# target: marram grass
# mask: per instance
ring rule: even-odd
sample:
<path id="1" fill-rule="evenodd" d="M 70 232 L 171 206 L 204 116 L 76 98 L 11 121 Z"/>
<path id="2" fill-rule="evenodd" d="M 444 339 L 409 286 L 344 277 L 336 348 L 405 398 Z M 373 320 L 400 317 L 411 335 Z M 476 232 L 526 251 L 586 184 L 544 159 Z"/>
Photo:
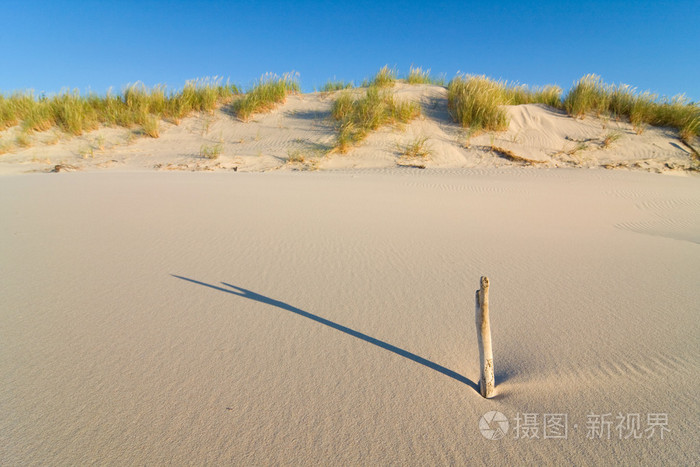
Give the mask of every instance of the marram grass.
<path id="1" fill-rule="evenodd" d="M 341 153 L 347 152 L 350 146 L 363 140 L 370 132 L 384 125 L 399 122 L 404 123 L 419 116 L 421 112 L 420 105 L 414 102 L 398 101 L 390 92 L 381 90 L 376 86 L 370 86 L 363 95 L 357 97 L 347 91 L 343 92 L 333 103 L 331 114 L 338 123 L 338 131 L 336 147 Z"/>
<path id="2" fill-rule="evenodd" d="M 453 119 L 464 127 L 470 127 L 475 130 L 499 131 L 506 130 L 508 126 L 508 119 L 503 105 L 515 105 L 535 103 L 540 103 L 555 107 L 561 107 L 561 88 L 554 86 L 548 86 L 531 89 L 524 85 L 516 85 L 501 81 L 495 81 L 485 76 L 459 75 L 448 83 L 448 109 Z"/>
<path id="3" fill-rule="evenodd" d="M 431 155 L 431 151 L 429 148 L 427 143 L 428 139 L 427 137 L 418 137 L 403 146 L 397 144 L 397 149 L 399 153 L 402 157 L 409 158 L 420 158 L 424 159 L 429 157 Z"/>
<path id="4" fill-rule="evenodd" d="M 320 92 L 332 92 L 347 89 L 353 89 L 353 82 L 337 81 L 330 80 L 321 87 Z"/>
<path id="5" fill-rule="evenodd" d="M 397 71 L 393 68 L 391 69 L 386 65 L 380 69 L 374 77 L 370 84 L 374 86 L 381 87 L 390 87 L 394 85 L 396 81 L 397 75 Z"/>
<path id="6" fill-rule="evenodd" d="M 235 85 L 223 84 L 216 78 L 210 79 L 206 78 L 187 82 L 181 91 L 173 92 L 166 92 L 166 88 L 161 85 L 149 88 L 139 82 L 125 87 L 121 94 L 114 95 L 110 91 L 104 96 L 90 94 L 83 96 L 77 91 L 65 91 L 50 97 L 42 96 L 37 98 L 31 91 L 14 93 L 8 96 L 0 94 L 0 131 L 19 124 L 24 132 L 44 131 L 56 126 L 68 134 L 78 135 L 97 128 L 101 125 L 130 127 L 141 126 L 146 134 L 156 137 L 158 133 L 156 120 L 169 119 L 177 123 L 184 117 L 195 111 L 213 111 L 217 106 L 230 101 L 239 91 Z"/>
<path id="7" fill-rule="evenodd" d="M 463 127 L 470 127 L 477 130 L 481 129 L 499 131 L 507 129 L 508 123 L 507 114 L 501 106 L 506 103 L 504 96 L 504 86 L 499 82 L 494 81 L 484 76 L 458 76 L 451 80 L 448 86 L 448 109 L 453 119 Z"/>
<path id="8" fill-rule="evenodd" d="M 443 77 L 438 78 L 434 78 L 431 74 L 430 69 L 424 70 L 420 67 L 415 67 L 411 66 L 408 74 L 405 79 L 407 83 L 412 84 L 429 84 L 443 86 L 445 85 L 445 81 Z"/>
<path id="9" fill-rule="evenodd" d="M 193 112 L 211 112 L 219 106 L 230 103 L 232 111 L 242 120 L 248 120 L 254 113 L 268 111 L 283 101 L 290 92 L 299 92 L 298 74 L 286 74 L 281 77 L 269 74 L 264 76 L 242 97 L 238 88 L 215 77 L 190 81 L 178 92 L 169 91 L 163 86 L 147 87 L 140 83 L 127 86 L 119 93 L 81 95 L 78 91 L 64 91 L 52 96 L 37 96 L 31 91 L 0 94 L 0 131 L 19 124 L 22 135 L 16 145 L 27 145 L 32 133 L 57 128 L 69 134 L 78 135 L 101 126 L 140 127 L 144 133 L 157 138 L 161 119 L 178 123 Z M 498 81 L 482 76 L 458 75 L 448 83 L 448 110 L 456 122 L 473 130 L 505 130 L 509 124 L 503 105 L 538 103 L 565 110 L 570 115 L 581 118 L 590 113 L 611 117 L 628 119 L 639 134 L 649 125 L 670 127 L 677 130 L 680 138 L 689 143 L 700 134 L 700 106 L 683 96 L 663 97 L 647 92 L 640 93 L 630 86 L 605 84 L 597 75 L 587 75 L 577 80 L 564 97 L 558 85 L 535 88 Z M 394 100 L 389 91 L 379 92 L 394 85 L 397 80 L 398 71 L 384 65 L 370 81 L 363 84 L 369 88 L 363 97 L 353 98 L 351 94 L 341 93 L 333 105 L 333 114 L 340 128 L 338 146 L 344 149 L 363 138 L 372 129 L 392 121 L 402 121 L 408 115 L 417 115 L 421 110 L 417 104 L 401 103 Z M 411 67 L 404 80 L 411 84 L 444 84 L 443 80 L 432 78 L 429 70 Z M 327 92 L 350 88 L 353 84 L 341 81 L 329 81 L 321 90 Z"/>
<path id="10" fill-rule="evenodd" d="M 255 113 L 268 111 L 284 101 L 289 93 L 301 91 L 298 80 L 298 75 L 287 73 L 281 77 L 271 74 L 264 75 L 243 97 L 233 103 L 233 111 L 241 120 L 246 121 Z"/>
<path id="11" fill-rule="evenodd" d="M 689 141 L 700 134 L 700 106 L 696 103 L 690 102 L 685 96 L 663 97 L 647 92 L 639 93 L 633 88 L 624 84 L 617 85 L 604 83 L 599 76 L 590 74 L 583 77 L 574 84 L 563 101 L 564 109 L 572 116 L 583 118 L 586 114 L 607 115 L 618 118 L 627 117 L 638 133 L 642 132 L 646 125 L 671 127 L 677 129 L 682 140 Z"/>

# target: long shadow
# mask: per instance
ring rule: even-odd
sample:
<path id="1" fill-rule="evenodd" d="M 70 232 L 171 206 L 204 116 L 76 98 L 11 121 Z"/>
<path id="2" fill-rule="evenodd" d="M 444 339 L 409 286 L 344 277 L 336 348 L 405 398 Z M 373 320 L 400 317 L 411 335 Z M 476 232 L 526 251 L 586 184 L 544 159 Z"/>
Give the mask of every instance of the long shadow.
<path id="1" fill-rule="evenodd" d="M 225 288 L 184 277 L 172 274 L 173 277 L 203 286 L 235 295 L 279 308 L 296 314 L 332 328 L 339 331 L 372 344 L 427 367 L 465 384 L 478 392 L 478 385 L 467 378 L 449 369 L 410 352 L 342 325 L 318 316 L 285 303 L 256 293 L 246 289 L 223 282 L 220 283 L 229 288 Z"/>

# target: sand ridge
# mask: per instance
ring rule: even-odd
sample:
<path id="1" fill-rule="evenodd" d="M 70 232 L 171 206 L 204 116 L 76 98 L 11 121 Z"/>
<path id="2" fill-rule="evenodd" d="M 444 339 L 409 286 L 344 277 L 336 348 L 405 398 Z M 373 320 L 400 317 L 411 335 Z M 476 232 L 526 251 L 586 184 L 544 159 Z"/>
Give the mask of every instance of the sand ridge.
<path id="1" fill-rule="evenodd" d="M 664 128 L 648 127 L 640 134 L 627 122 L 589 116 L 584 119 L 575 119 L 556 109 L 540 104 L 508 106 L 510 124 L 507 131 L 473 134 L 454 123 L 447 112 L 447 90 L 440 86 L 397 83 L 390 91 L 399 99 L 420 102 L 423 116 L 407 124 L 382 127 L 346 154 L 334 152 L 336 129 L 329 112 L 336 93 L 293 94 L 283 103 L 269 113 L 255 114 L 249 122 L 239 121 L 225 106 L 211 114 L 202 114 L 184 119 L 179 126 L 162 120 L 160 137 L 156 139 L 136 135 L 129 129 L 104 128 L 73 138 L 52 131 L 36 134 L 34 144 L 26 149 L 15 148 L 0 157 L 0 173 L 18 173 L 53 170 L 58 164 L 65 170 L 131 170 L 246 171 L 387 168 L 406 165 L 433 168 L 485 168 L 529 164 L 525 159 L 540 167 L 624 168 L 660 172 L 683 172 L 697 169 L 698 164 L 690 148 L 678 139 L 677 131 Z M 401 155 L 404 147 L 422 138 L 430 154 L 427 158 L 407 159 Z M 12 128 L 0 135 L 0 141 L 11 142 L 20 129 Z M 202 156 L 204 150 L 219 147 L 222 155 L 212 160 Z M 517 156 L 515 162 L 491 147 L 511 152 Z M 603 140 L 613 133 L 617 139 L 606 147 Z"/>

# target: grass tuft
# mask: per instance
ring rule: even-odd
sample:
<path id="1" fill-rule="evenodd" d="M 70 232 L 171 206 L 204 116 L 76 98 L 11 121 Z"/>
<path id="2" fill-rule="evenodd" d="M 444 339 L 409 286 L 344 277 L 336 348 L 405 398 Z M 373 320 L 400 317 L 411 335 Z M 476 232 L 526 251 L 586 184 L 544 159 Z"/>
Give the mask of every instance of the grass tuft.
<path id="1" fill-rule="evenodd" d="M 402 156 L 406 158 L 427 158 L 431 155 L 431 151 L 426 144 L 428 137 L 418 137 L 403 147 L 399 145 L 397 149 Z"/>
<path id="2" fill-rule="evenodd" d="M 609 132 L 604 135 L 604 136 L 602 140 L 601 145 L 603 148 L 607 148 L 611 146 L 614 142 L 618 141 L 622 136 L 623 135 L 619 132 Z"/>
<path id="3" fill-rule="evenodd" d="M 583 77 L 573 85 L 564 100 L 564 108 L 571 116 L 583 118 L 586 114 L 591 113 L 605 117 L 628 118 L 637 134 L 641 134 L 648 125 L 672 127 L 678 130 L 680 139 L 692 139 L 700 134 L 700 105 L 689 101 L 685 96 L 661 97 L 648 92 L 638 93 L 635 88 L 625 84 L 611 85 L 604 83 L 599 76 L 590 74 Z"/>
<path id="4" fill-rule="evenodd" d="M 502 83 L 502 91 L 504 102 L 510 105 L 518 105 L 536 103 L 541 103 L 556 108 L 562 108 L 562 103 L 561 98 L 562 94 L 562 90 L 559 86 L 551 85 L 540 87 L 535 87 L 531 89 L 525 85 L 509 85 L 506 83 Z"/>
<path id="5" fill-rule="evenodd" d="M 323 92 L 332 92 L 347 89 L 353 89 L 353 82 L 338 81 L 334 81 L 330 80 L 325 84 L 323 85 L 320 91 Z"/>
<path id="6" fill-rule="evenodd" d="M 210 145 L 203 144 L 200 148 L 200 154 L 199 152 L 200 157 L 208 159 L 217 159 L 221 154 L 223 150 L 223 144 L 219 143 L 218 144 Z"/>
<path id="7" fill-rule="evenodd" d="M 283 102 L 289 93 L 300 91 L 297 74 L 286 73 L 282 77 L 272 74 L 264 75 L 243 97 L 233 103 L 233 111 L 241 120 L 246 121 L 255 113 L 270 111 L 278 104 Z"/>
<path id="8" fill-rule="evenodd" d="M 501 107 L 505 102 L 502 83 L 494 81 L 484 76 L 467 76 L 456 76 L 448 85 L 448 109 L 453 119 L 464 127 L 470 127 L 477 130 L 482 129 L 490 131 L 499 131 L 506 130 L 508 126 L 508 120 L 505 110 Z"/>
<path id="9" fill-rule="evenodd" d="M 589 147 L 587 143 L 583 141 L 577 141 L 575 146 L 569 150 L 565 151 L 566 154 L 570 156 L 574 156 L 579 152 L 587 150 Z"/>
<path id="10" fill-rule="evenodd" d="M 439 78 L 433 78 L 430 74 L 430 69 L 424 71 L 421 67 L 415 67 L 411 66 L 408 74 L 406 78 L 406 82 L 410 84 L 431 84 L 436 85 L 445 86 L 445 79 L 441 77 Z"/>
<path id="11" fill-rule="evenodd" d="M 394 85 L 396 80 L 397 75 L 397 71 L 395 69 L 391 69 L 386 65 L 380 69 L 374 77 L 370 85 L 380 87 L 390 87 Z"/>
<path id="12" fill-rule="evenodd" d="M 598 75 L 589 74 L 581 78 L 569 91 L 563 103 L 566 111 L 571 115 L 577 117 L 584 117 L 587 112 L 594 111 L 598 113 L 609 108 L 611 103 L 610 96 L 606 91 L 605 86 Z M 615 107 L 621 109 L 623 108 L 628 109 L 632 102 L 627 99 L 632 95 L 625 89 L 620 89 L 616 97 Z"/>
<path id="13" fill-rule="evenodd" d="M 697 116 L 693 118 L 688 118 L 687 120 L 680 129 L 679 134 L 681 140 L 687 144 L 691 143 L 694 137 L 700 136 L 700 116 Z"/>
<path id="14" fill-rule="evenodd" d="M 304 155 L 303 151 L 296 149 L 298 150 L 288 151 L 288 155 L 287 162 L 290 163 L 302 163 L 306 162 L 306 158 Z"/>
<path id="15" fill-rule="evenodd" d="M 160 135 L 159 131 L 160 123 L 160 119 L 152 115 L 144 115 L 142 123 L 142 127 L 145 134 L 153 138 L 158 138 Z"/>
<path id="16" fill-rule="evenodd" d="M 384 125 L 399 122 L 404 123 L 420 116 L 420 105 L 414 102 L 397 101 L 390 93 L 381 91 L 375 86 L 370 86 L 363 96 L 355 97 L 349 92 L 344 92 L 334 101 L 331 114 L 338 123 L 338 133 L 336 147 L 341 153 L 347 152 L 350 146 L 359 142 L 365 138 L 369 132 L 375 130 Z"/>
<path id="17" fill-rule="evenodd" d="M 82 97 L 78 91 L 64 91 L 51 97 L 42 96 L 37 99 L 31 91 L 4 96 L 0 94 L 0 131 L 20 123 L 22 130 L 27 132 L 48 130 L 56 126 L 68 134 L 79 135 L 98 128 L 100 124 L 120 126 L 130 128 L 138 125 L 145 126 L 152 125 L 154 119 L 168 118 L 177 123 L 186 116 L 195 111 L 203 111 L 212 112 L 217 106 L 230 101 L 239 92 L 237 87 L 228 83 L 223 85 L 218 77 L 188 81 L 180 92 L 167 92 L 165 86 L 159 85 L 149 89 L 140 82 L 125 87 L 121 94 L 115 95 L 110 92 L 103 96 L 92 94 Z"/>
<path id="18" fill-rule="evenodd" d="M 557 108 L 561 108 L 561 96 L 562 90 L 557 86 L 536 87 L 531 89 L 524 85 L 510 85 L 506 82 L 493 80 L 484 76 L 461 75 L 454 78 L 448 85 L 448 108 L 453 119 L 464 127 L 470 127 L 475 130 L 502 131 L 508 128 L 508 120 L 506 112 L 501 106 L 540 103 Z"/>

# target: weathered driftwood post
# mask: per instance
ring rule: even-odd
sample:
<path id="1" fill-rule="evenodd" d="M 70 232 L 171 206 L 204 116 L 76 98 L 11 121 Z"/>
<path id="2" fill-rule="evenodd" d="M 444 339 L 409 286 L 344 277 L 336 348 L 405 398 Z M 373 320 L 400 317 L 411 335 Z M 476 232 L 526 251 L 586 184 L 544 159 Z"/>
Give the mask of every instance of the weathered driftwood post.
<path id="1" fill-rule="evenodd" d="M 480 380 L 479 385 L 481 395 L 486 398 L 491 398 L 494 394 L 495 389 L 493 357 L 490 326 L 488 301 L 489 281 L 488 277 L 482 275 L 480 283 L 480 289 L 476 291 L 476 323 L 480 361 Z"/>

